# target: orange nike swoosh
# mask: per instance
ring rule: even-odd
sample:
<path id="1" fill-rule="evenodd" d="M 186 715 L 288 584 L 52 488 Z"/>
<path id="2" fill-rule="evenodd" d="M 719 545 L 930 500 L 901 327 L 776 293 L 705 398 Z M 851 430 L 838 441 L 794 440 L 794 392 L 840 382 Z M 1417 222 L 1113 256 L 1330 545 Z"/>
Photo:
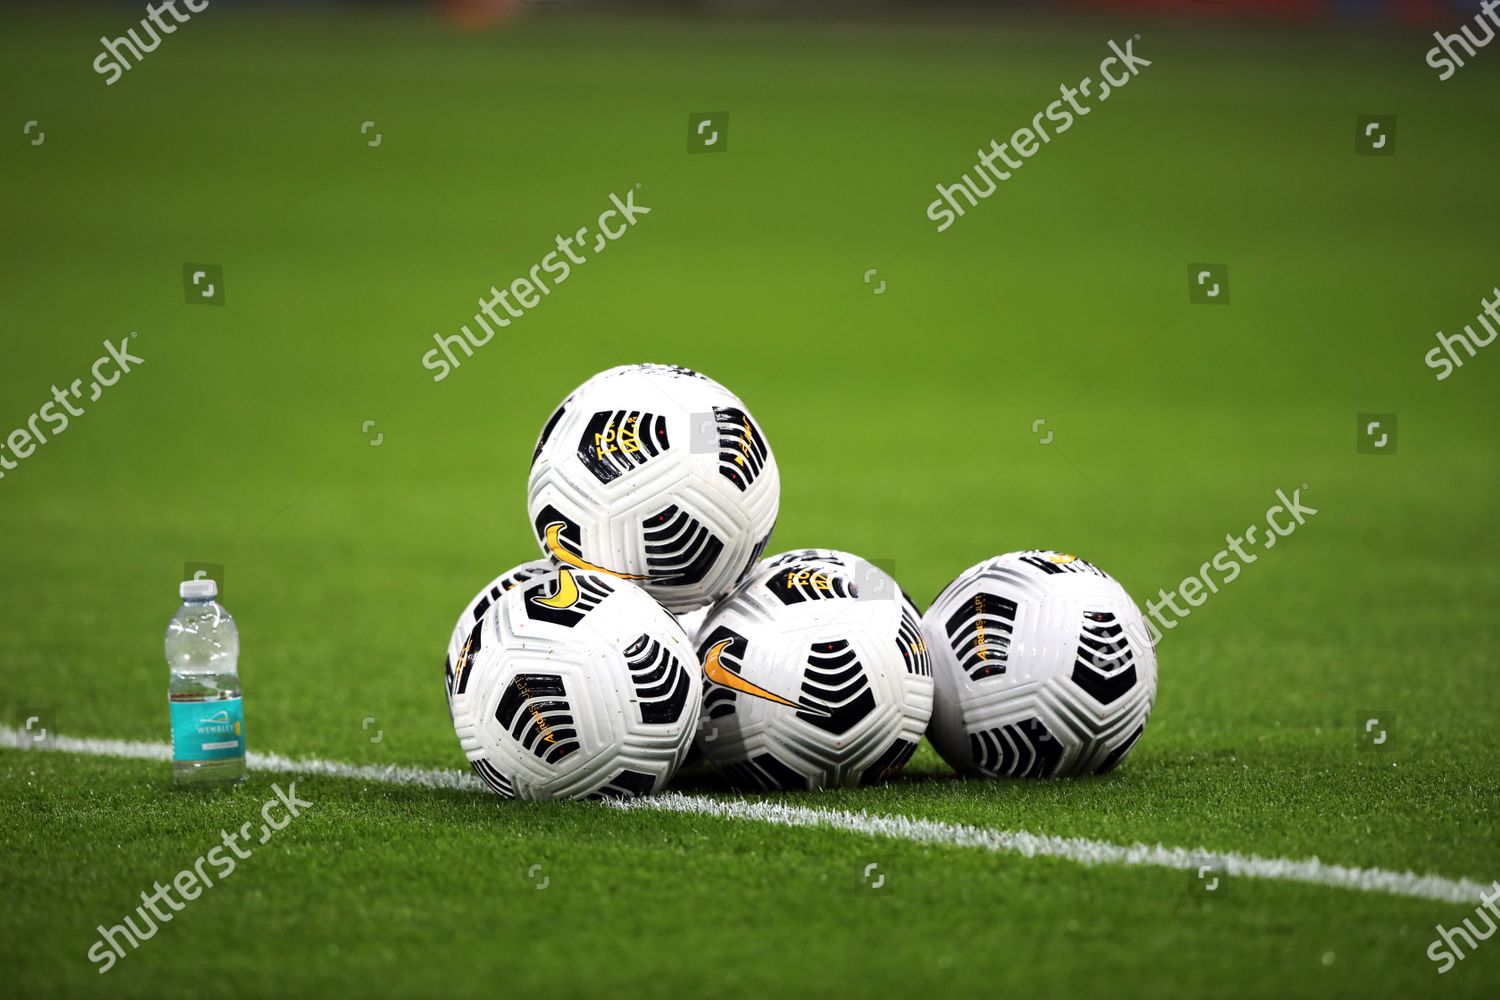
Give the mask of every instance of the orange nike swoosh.
<path id="1" fill-rule="evenodd" d="M 473 642 L 473 636 L 471 632 L 459 657 L 454 669 L 454 687 L 456 691 L 459 682 L 468 664 L 469 653 Z"/>
<path id="2" fill-rule="evenodd" d="M 725 639 L 712 646 L 706 655 L 703 665 L 705 675 L 710 682 L 726 687 L 732 690 L 799 710 L 827 716 L 832 714 L 823 709 L 794 702 L 758 686 L 731 671 L 721 663 L 722 651 L 732 643 L 733 639 Z"/>
<path id="3" fill-rule="evenodd" d="M 561 562 L 582 570 L 602 573 L 624 579 L 633 580 L 646 580 L 647 576 L 622 573 L 590 563 L 567 549 L 561 544 L 560 533 L 565 525 L 561 521 L 549 523 L 545 531 L 545 543 L 549 552 Z"/>
<path id="4" fill-rule="evenodd" d="M 571 572 L 565 568 L 559 571 L 557 591 L 552 595 L 545 598 L 533 598 L 535 603 L 557 609 L 564 609 L 572 607 L 577 601 L 579 597 L 579 590 Z"/>

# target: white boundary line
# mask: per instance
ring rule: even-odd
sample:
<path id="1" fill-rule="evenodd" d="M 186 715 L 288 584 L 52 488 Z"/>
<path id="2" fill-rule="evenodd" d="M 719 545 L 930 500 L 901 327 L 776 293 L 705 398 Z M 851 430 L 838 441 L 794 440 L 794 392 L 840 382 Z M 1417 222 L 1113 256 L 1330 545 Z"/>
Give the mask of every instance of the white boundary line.
<path id="1" fill-rule="evenodd" d="M 1062 859 L 1089 866 L 1116 864 L 1193 871 L 1208 863 L 1229 876 L 1292 882 L 1458 904 L 1475 904 L 1487 886 L 1471 879 L 1328 864 L 1316 858 L 1288 859 L 1141 844 L 1124 845 L 1087 839 L 1002 830 L 906 817 L 817 808 L 767 799 L 721 799 L 671 792 L 647 798 L 609 801 L 609 806 L 625 811 L 655 811 L 701 815 L 789 827 L 823 828 L 932 846 L 975 848 L 995 853 Z M 314 775 L 426 788 L 483 791 L 484 785 L 468 771 L 393 766 L 357 765 L 314 758 L 293 759 L 276 754 L 249 753 L 248 765 L 251 770 Z M 35 744 L 29 734 L 10 726 L 0 726 L 0 748 L 28 748 L 92 756 L 169 761 L 169 744 L 71 737 L 53 733 Z"/>
<path id="2" fill-rule="evenodd" d="M 481 791 L 486 786 L 470 771 L 427 769 L 404 766 L 357 765 L 314 758 L 291 759 L 278 754 L 249 752 L 246 765 L 252 770 L 325 776 L 398 785 L 413 785 L 430 788 Z M 0 749 L 15 748 L 117 758 L 170 761 L 171 749 L 170 744 L 110 739 L 80 738 L 51 733 L 43 740 L 35 741 L 25 731 L 0 724 Z"/>

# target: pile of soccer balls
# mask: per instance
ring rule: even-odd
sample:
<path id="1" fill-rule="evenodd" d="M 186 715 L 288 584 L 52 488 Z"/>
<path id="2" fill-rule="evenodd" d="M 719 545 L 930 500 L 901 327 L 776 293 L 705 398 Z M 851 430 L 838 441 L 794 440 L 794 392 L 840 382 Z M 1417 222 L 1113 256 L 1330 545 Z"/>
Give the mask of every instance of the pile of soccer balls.
<path id="1" fill-rule="evenodd" d="M 1119 583 L 1072 555 L 1036 550 L 1001 555 L 963 571 L 922 614 L 886 570 L 844 552 L 815 548 L 762 559 L 779 506 L 779 469 L 763 432 L 737 397 L 709 378 L 685 368 L 647 364 L 603 371 L 570 394 L 544 424 L 532 458 L 527 511 L 545 558 L 512 569 L 487 585 L 461 613 L 444 662 L 448 704 L 462 749 L 483 781 L 500 796 L 536 799 L 636 796 L 662 789 L 695 745 L 742 789 L 763 791 L 857 785 L 887 779 L 908 761 L 925 733 L 948 764 L 971 776 L 1045 777 L 1105 772 L 1116 766 L 1140 737 L 1156 694 L 1156 658 L 1139 611 Z"/>

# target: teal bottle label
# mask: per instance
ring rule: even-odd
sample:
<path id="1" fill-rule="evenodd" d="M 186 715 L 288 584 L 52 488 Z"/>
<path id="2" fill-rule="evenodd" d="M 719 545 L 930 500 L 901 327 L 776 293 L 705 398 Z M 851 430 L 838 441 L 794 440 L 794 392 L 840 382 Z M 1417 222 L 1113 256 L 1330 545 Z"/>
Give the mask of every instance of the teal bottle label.
<path id="1" fill-rule="evenodd" d="M 243 714 L 241 698 L 196 702 L 169 702 L 170 706 L 174 759 L 181 761 L 213 761 L 242 757 L 245 753 Z"/>

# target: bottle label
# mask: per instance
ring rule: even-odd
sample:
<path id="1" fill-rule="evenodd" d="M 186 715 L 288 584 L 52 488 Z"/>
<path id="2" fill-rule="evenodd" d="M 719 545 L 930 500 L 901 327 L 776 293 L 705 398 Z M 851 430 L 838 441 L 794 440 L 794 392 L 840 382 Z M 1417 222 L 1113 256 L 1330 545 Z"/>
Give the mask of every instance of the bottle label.
<path id="1" fill-rule="evenodd" d="M 230 699 L 186 702 L 170 701 L 174 759 L 181 761 L 211 761 L 242 757 L 245 753 L 242 699 L 237 697 Z"/>

